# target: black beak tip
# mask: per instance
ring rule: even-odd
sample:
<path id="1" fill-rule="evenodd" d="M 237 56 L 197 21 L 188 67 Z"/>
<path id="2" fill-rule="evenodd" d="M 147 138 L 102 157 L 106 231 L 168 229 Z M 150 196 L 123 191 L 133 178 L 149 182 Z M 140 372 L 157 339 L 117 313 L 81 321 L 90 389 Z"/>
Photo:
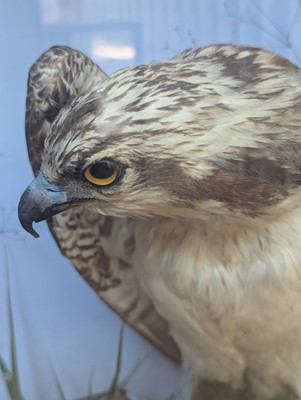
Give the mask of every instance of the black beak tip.
<path id="1" fill-rule="evenodd" d="M 34 230 L 32 225 L 33 223 L 32 219 L 28 217 L 28 215 L 24 212 L 23 208 L 19 202 L 18 213 L 19 220 L 20 222 L 22 227 L 29 233 L 33 236 L 33 237 L 38 238 L 40 235 Z"/>
<path id="2" fill-rule="evenodd" d="M 38 232 L 34 230 L 32 226 L 28 225 L 30 226 L 26 227 L 23 226 L 23 228 L 35 238 L 39 238 L 41 236 L 37 233 Z"/>
<path id="3" fill-rule="evenodd" d="M 68 201 L 66 193 L 60 189 L 57 185 L 48 181 L 41 171 L 36 178 L 32 181 L 22 195 L 19 202 L 18 209 L 18 214 L 21 225 L 26 231 L 36 238 L 40 236 L 33 228 L 33 222 L 39 222 L 68 209 L 69 209 L 74 202 L 72 201 Z"/>
<path id="4" fill-rule="evenodd" d="M 23 222 L 20 218 L 20 222 L 22 226 L 24 229 L 25 230 L 35 238 L 39 238 L 40 236 L 37 232 L 32 226 L 32 222 L 28 223 L 26 223 L 23 219 Z"/>

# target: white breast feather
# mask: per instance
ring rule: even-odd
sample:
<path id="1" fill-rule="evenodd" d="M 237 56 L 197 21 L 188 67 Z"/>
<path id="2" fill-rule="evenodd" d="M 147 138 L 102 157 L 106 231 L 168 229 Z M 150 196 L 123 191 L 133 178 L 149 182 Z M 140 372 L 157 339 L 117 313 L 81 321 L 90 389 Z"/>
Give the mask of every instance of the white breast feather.
<path id="1" fill-rule="evenodd" d="M 301 211 L 299 210 L 284 217 L 281 222 L 260 227 L 255 231 L 247 228 L 238 230 L 225 226 L 223 231 L 219 225 L 215 226 L 197 223 L 193 226 L 174 220 L 158 220 L 157 224 L 137 223 L 136 237 L 137 243 L 135 258 L 136 271 L 160 313 L 171 322 L 171 331 L 180 346 L 184 360 L 198 376 L 205 379 L 222 381 L 236 388 L 243 386 L 246 375 L 255 393 L 268 399 L 272 399 L 282 391 L 282 381 L 290 384 L 301 397 L 300 367 L 301 355 L 301 337 L 299 327 L 301 308 L 300 274 L 301 250 L 299 244 L 301 233 Z"/>

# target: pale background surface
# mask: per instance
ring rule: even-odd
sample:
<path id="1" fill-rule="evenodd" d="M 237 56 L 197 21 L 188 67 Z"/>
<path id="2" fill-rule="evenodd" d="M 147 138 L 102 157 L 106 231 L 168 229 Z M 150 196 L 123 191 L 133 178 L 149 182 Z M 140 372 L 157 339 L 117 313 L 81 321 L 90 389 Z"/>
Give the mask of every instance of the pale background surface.
<path id="1" fill-rule="evenodd" d="M 60 398 L 54 382 L 54 374 L 58 377 L 68 400 L 88 394 L 90 380 L 94 392 L 108 388 L 114 370 L 119 331 L 121 322 L 97 297 L 60 254 L 43 222 L 38 228 L 41 238 L 36 241 L 20 229 L 15 210 L 20 196 L 32 177 L 26 153 L 24 133 L 24 111 L 27 71 L 39 54 L 53 44 L 64 44 L 78 48 L 93 58 L 108 73 L 125 66 L 134 65 L 152 60 L 168 58 L 189 47 L 197 47 L 218 42 L 230 42 L 261 45 L 282 53 L 295 62 L 301 64 L 301 0 L 277 1 L 273 0 L 46 0 L 2 0 L 0 16 L 0 50 L 1 54 L 0 105 L 1 132 L 0 137 L 0 179 L 1 185 L 0 214 L 0 354 L 9 365 L 9 332 L 7 308 L 8 286 L 11 296 L 21 385 L 25 400 L 55 400 Z M 123 378 L 146 354 L 150 354 L 129 381 L 128 389 L 133 399 L 165 400 L 180 384 L 181 370 L 162 356 L 143 339 L 130 329 L 126 329 L 123 350 Z M 0 400 L 8 398 L 0 375 Z"/>

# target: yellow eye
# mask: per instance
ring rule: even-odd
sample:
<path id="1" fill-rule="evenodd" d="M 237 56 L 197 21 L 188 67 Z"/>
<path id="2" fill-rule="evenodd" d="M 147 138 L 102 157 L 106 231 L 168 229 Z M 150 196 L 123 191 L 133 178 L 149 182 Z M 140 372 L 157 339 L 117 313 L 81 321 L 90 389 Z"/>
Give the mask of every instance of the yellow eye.
<path id="1" fill-rule="evenodd" d="M 84 175 L 88 181 L 96 185 L 101 186 L 106 186 L 111 184 L 116 180 L 118 173 L 118 171 L 116 167 L 112 162 L 108 161 L 103 161 L 92 165 L 85 170 Z"/>

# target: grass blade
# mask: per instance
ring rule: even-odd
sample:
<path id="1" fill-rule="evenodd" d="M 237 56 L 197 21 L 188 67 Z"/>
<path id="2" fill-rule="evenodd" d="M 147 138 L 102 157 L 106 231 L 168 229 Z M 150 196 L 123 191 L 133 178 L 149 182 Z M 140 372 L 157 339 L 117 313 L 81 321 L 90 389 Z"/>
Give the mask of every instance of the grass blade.
<path id="1" fill-rule="evenodd" d="M 117 355 L 116 366 L 113 378 L 110 387 L 108 391 L 106 391 L 85 397 L 83 397 L 76 400 L 97 400 L 114 398 L 118 389 L 118 384 L 121 367 L 122 357 L 122 347 L 123 343 L 124 327 L 124 323 L 122 323 L 122 325 L 120 329 Z"/>
<path id="2" fill-rule="evenodd" d="M 119 379 L 120 371 L 121 370 L 122 354 L 123 337 L 124 333 L 124 323 L 122 323 L 122 325 L 120 329 L 118 345 L 118 350 L 117 354 L 116 367 L 110 388 L 107 394 L 109 398 L 114 396 L 115 395 Z"/>
<path id="3" fill-rule="evenodd" d="M 15 334 L 13 319 L 13 316 L 11 300 L 9 268 L 8 261 L 8 257 L 5 245 L 2 242 L 3 252 L 4 258 L 7 271 L 7 308 L 8 312 L 9 332 L 10 339 L 11 371 L 10 371 L 1 356 L 0 359 L 0 367 L 8 392 L 10 396 L 11 400 L 23 400 L 20 388 L 18 372 L 16 351 Z"/>
<path id="4" fill-rule="evenodd" d="M 62 386 L 56 373 L 54 369 L 52 367 L 52 371 L 54 376 L 55 383 L 60 397 L 60 400 L 67 400 L 64 393 Z"/>

